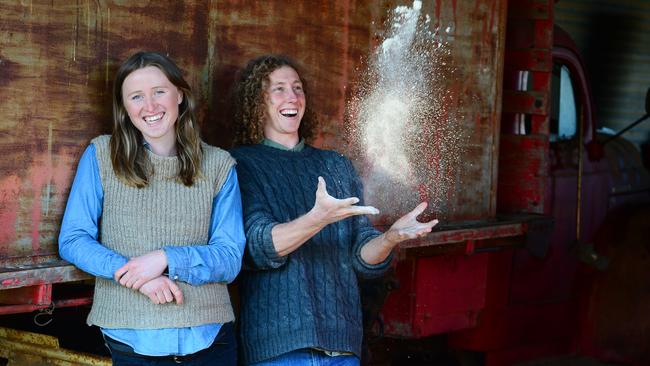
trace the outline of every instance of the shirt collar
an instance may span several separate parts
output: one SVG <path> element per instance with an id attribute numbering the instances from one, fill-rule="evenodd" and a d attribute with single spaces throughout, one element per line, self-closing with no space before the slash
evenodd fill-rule
<path id="1" fill-rule="evenodd" d="M 271 147 L 286 151 L 299 152 L 303 150 L 305 145 L 304 141 L 305 140 L 301 138 L 298 144 L 297 144 L 292 148 L 288 148 L 285 146 L 272 140 L 265 138 L 264 138 L 261 143 L 262 144 Z"/>

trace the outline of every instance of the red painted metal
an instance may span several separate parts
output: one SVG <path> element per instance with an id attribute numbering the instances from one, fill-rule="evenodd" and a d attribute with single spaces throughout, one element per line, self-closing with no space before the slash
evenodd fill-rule
<path id="1" fill-rule="evenodd" d="M 547 94 L 542 92 L 520 91 L 511 91 L 504 91 L 503 98 L 503 113 L 520 113 L 540 115 L 547 115 L 548 105 L 548 101 Z"/>
<path id="2" fill-rule="evenodd" d="M 435 231 L 423 238 L 410 240 L 399 246 L 403 249 L 423 247 L 471 241 L 479 241 L 489 239 L 514 237 L 525 234 L 526 226 L 525 222 L 511 222 L 500 224 L 487 223 L 473 227 L 460 228 L 448 227 L 440 231 Z"/>
<path id="3" fill-rule="evenodd" d="M 59 259 L 53 259 L 44 262 L 28 265 L 4 262 L 0 268 L 0 314 L 9 314 L 34 311 L 47 308 L 51 306 L 58 307 L 77 306 L 92 303 L 92 297 L 88 294 L 86 289 L 66 293 L 64 298 L 53 293 L 53 287 L 59 284 L 63 284 L 92 278 L 92 276 L 82 272 L 66 262 Z"/>
<path id="4" fill-rule="evenodd" d="M 596 140 L 595 116 L 586 75 L 576 47 L 561 30 L 553 28 L 553 0 L 492 1 L 480 0 L 423 2 L 423 11 L 432 15 L 431 26 L 443 31 L 449 48 L 448 65 L 456 66 L 440 69 L 444 106 L 441 117 L 462 126 L 464 137 L 461 170 L 437 212 L 426 212 L 444 219 L 429 237 L 402 243 L 395 271 L 402 286 L 389 296 L 382 312 L 386 335 L 415 338 L 447 332 L 450 346 L 484 352 L 487 365 L 503 365 L 543 356 L 582 351 L 617 362 L 648 364 L 640 351 L 650 340 L 634 333 L 650 329 L 642 307 L 650 303 L 642 285 L 647 264 L 643 242 L 647 221 L 635 222 L 637 241 L 623 239 L 618 226 L 599 232 L 609 209 L 647 196 L 647 190 L 629 179 L 638 176 L 633 153 L 625 143 L 608 143 L 603 161 L 584 162 L 581 237 L 615 260 L 611 272 L 598 274 L 579 264 L 574 243 L 576 228 L 576 146 L 548 143 L 552 60 L 567 64 L 576 82 L 576 98 L 583 111 L 586 142 Z M 168 53 L 181 64 L 196 92 L 203 135 L 208 142 L 228 148 L 232 139 L 228 93 L 238 70 L 249 58 L 265 53 L 285 53 L 302 62 L 311 86 L 309 100 L 323 120 L 316 145 L 338 149 L 345 145 L 346 103 L 359 89 L 366 60 L 381 41 L 388 12 L 403 3 L 342 0 L 304 2 L 288 8 L 284 2 L 144 1 L 135 5 L 119 1 L 61 5 L 47 2 L 1 2 L 0 98 L 3 104 L 0 180 L 0 314 L 88 304 L 92 299 L 87 287 L 63 289 L 66 284 L 91 278 L 57 258 L 56 236 L 77 159 L 90 138 L 109 129 L 111 77 L 119 60 L 137 49 L 155 49 Z M 502 219 L 504 213 L 534 213 L 554 217 L 556 224 L 543 255 L 524 248 L 534 235 L 528 216 Z M 386 214 L 374 222 L 385 224 L 404 212 L 392 212 L 397 196 L 402 195 L 409 205 L 428 198 L 428 186 L 438 182 L 418 176 L 411 192 L 392 191 L 378 206 Z M 430 147 L 417 153 L 416 161 L 425 173 L 438 167 L 436 134 L 431 134 Z M 363 175 L 364 161 L 355 160 Z"/>
<path id="5" fill-rule="evenodd" d="M 516 70 L 545 71 L 550 69 L 552 60 L 548 51 L 543 49 L 519 49 L 517 50 L 506 50 L 505 59 L 509 59 L 509 67 Z"/>
<path id="6" fill-rule="evenodd" d="M 59 259 L 52 259 L 51 261 L 29 265 L 25 264 L 16 265 L 4 264 L 0 261 L 0 290 L 18 288 L 44 284 L 76 281 L 93 278 L 91 276 L 79 270 L 75 267 L 64 261 Z"/>
<path id="7" fill-rule="evenodd" d="M 502 251 L 510 252 L 512 247 L 524 245 L 523 237 L 526 233 L 528 216 L 520 216 L 517 221 L 513 219 L 500 223 L 483 223 L 464 228 L 448 228 L 433 233 L 425 238 L 406 242 L 401 245 L 400 260 L 396 267 L 396 275 L 401 286 L 389 295 L 382 312 L 385 335 L 416 338 L 474 327 L 477 323 L 477 316 L 485 304 L 488 284 L 488 271 L 491 255 L 483 252 Z M 495 271 L 503 271 L 500 265 Z"/>
<path id="8" fill-rule="evenodd" d="M 497 194 L 497 206 L 504 212 L 533 212 L 544 213 L 545 182 L 545 176 L 547 175 L 548 137 L 541 135 L 502 135 L 500 142 L 500 159 L 499 184 Z"/>
<path id="9" fill-rule="evenodd" d="M 545 257 L 540 258 L 523 249 L 513 249 L 509 255 L 500 254 L 499 262 L 508 261 L 507 271 L 495 266 L 489 266 L 488 277 L 504 282 L 488 281 L 488 291 L 495 289 L 495 296 L 489 296 L 486 306 L 480 313 L 480 321 L 477 327 L 450 334 L 450 346 L 485 352 L 487 365 L 510 364 L 532 358 L 573 352 L 577 336 L 579 312 L 577 291 L 577 258 L 569 253 L 572 232 L 570 228 L 575 221 L 570 208 L 575 202 L 575 185 L 568 181 L 559 184 L 555 173 L 550 174 L 548 133 L 551 66 L 550 62 L 530 64 L 529 60 L 510 62 L 506 59 L 505 81 L 504 88 L 504 127 L 513 122 L 528 120 L 525 130 L 519 129 L 516 135 L 510 135 L 511 128 L 504 129 L 501 138 L 499 180 L 497 207 L 504 212 L 534 212 L 552 215 L 557 224 L 549 240 L 550 246 Z M 508 34 L 519 34 L 508 42 L 508 52 L 545 52 L 548 59 L 552 53 L 553 38 L 552 3 L 537 1 L 534 13 L 523 11 L 517 7 L 509 8 L 509 19 L 517 20 L 509 23 Z M 523 85 L 514 83 L 523 71 L 527 72 Z M 547 11 L 538 11 L 540 5 L 546 6 Z M 524 115 L 516 119 L 516 113 Z"/>
<path id="10" fill-rule="evenodd" d="M 586 243 L 608 241 L 598 236 L 598 229 L 605 220 L 604 214 L 613 207 L 611 184 L 613 170 L 602 163 L 584 161 L 582 195 L 589 198 L 581 202 L 582 217 L 580 230 L 582 242 L 575 242 L 576 220 L 577 150 L 584 147 L 574 145 L 566 152 L 568 142 L 555 143 L 548 149 L 543 137 L 548 134 L 548 119 L 544 112 L 529 110 L 531 127 L 527 134 L 519 136 L 502 135 L 498 203 L 499 209 L 507 211 L 535 211 L 552 216 L 557 224 L 549 240 L 550 245 L 546 257 L 540 258 L 523 249 L 514 249 L 509 253 L 491 253 L 491 260 L 500 255 L 499 265 L 488 266 L 488 282 L 486 307 L 480 312 L 479 326 L 449 334 L 449 346 L 485 352 L 485 365 L 510 365 L 529 359 L 581 352 L 607 360 L 629 364 L 648 364 L 646 354 L 648 339 L 641 334 L 628 339 L 629 334 L 650 329 L 646 317 L 639 314 L 627 316 L 637 305 L 649 303 L 636 284 L 638 280 L 624 280 L 628 278 L 648 278 L 638 271 L 648 260 L 629 258 L 616 270 L 635 273 L 615 279 L 605 272 L 596 275 L 578 262 Z M 575 47 L 565 33 L 556 28 L 555 49 L 550 49 L 552 21 L 535 17 L 533 35 L 519 36 L 513 43 L 519 47 L 543 48 L 554 61 L 566 65 L 573 76 L 576 101 L 584 117 L 584 141 L 594 138 L 595 123 L 592 101 L 583 65 Z M 550 72 L 532 72 L 531 90 L 541 93 L 550 90 Z M 607 253 L 622 255 L 640 252 L 641 239 L 631 239 L 626 250 L 611 250 L 611 244 L 619 239 L 610 231 Z M 506 81 L 510 72 L 526 69 L 528 60 L 511 63 L 506 59 Z M 513 29 L 530 32 L 530 27 L 516 27 L 522 23 L 513 22 Z M 528 145 L 536 136 L 541 136 L 536 146 Z M 620 233 L 627 231 L 618 224 L 614 230 Z M 521 112 L 516 105 L 507 111 Z M 621 342 L 631 342 L 629 347 L 621 347 Z M 634 197 L 641 198 L 645 193 L 636 192 Z M 647 213 L 637 216 L 648 221 Z M 540 164 L 528 164 L 533 160 Z"/>
<path id="11" fill-rule="evenodd" d="M 526 20 L 535 19 L 533 20 L 542 19 L 547 19 L 551 18 L 550 13 L 552 10 L 552 6 L 549 7 L 549 2 L 544 0 L 521 0 L 517 1 L 509 2 L 508 15 L 509 19 L 522 19 Z"/>
<path id="12" fill-rule="evenodd" d="M 0 292 L 0 304 L 16 304 L 49 305 L 51 301 L 52 285 L 50 284 L 41 284 L 41 285 L 22 287 Z"/>
<path id="13" fill-rule="evenodd" d="M 469 256 L 449 255 L 413 258 L 402 262 L 397 268 L 396 274 L 401 286 L 387 299 L 383 313 L 385 335 L 417 338 L 472 327 L 477 324 L 478 311 L 484 306 L 487 269 L 487 254 L 478 254 Z"/>

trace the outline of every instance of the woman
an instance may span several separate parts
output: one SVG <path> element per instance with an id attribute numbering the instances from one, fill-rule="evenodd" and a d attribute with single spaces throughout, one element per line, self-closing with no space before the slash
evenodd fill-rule
<path id="1" fill-rule="evenodd" d="M 304 142 L 313 135 L 315 121 L 308 105 L 306 87 L 295 63 L 283 56 L 263 56 L 249 62 L 242 73 L 236 91 L 236 122 L 238 142 L 243 145 L 231 152 L 238 161 L 237 169 L 240 174 L 247 245 L 239 290 L 241 298 L 240 332 L 243 363 L 260 365 L 316 364 L 358 365 L 361 352 L 362 330 L 361 309 L 356 276 L 377 277 L 389 268 L 392 250 L 399 242 L 427 234 L 437 222 L 420 223 L 415 218 L 427 208 L 424 202 L 399 220 L 383 235 L 374 229 L 364 215 L 379 213 L 373 206 L 358 206 L 362 192 L 360 181 L 349 160 L 336 152 L 314 148 Z"/>
<path id="2" fill-rule="evenodd" d="M 115 365 L 183 362 L 192 365 L 236 364 L 236 347 L 232 324 L 234 317 L 226 286 L 239 272 L 245 243 L 241 218 L 241 202 L 234 162 L 227 152 L 203 143 L 199 137 L 194 100 L 189 86 L 172 60 L 158 53 L 140 51 L 124 61 L 116 74 L 113 96 L 113 134 L 94 138 L 81 158 L 68 200 L 59 238 L 60 256 L 97 277 L 92 307 L 87 324 L 100 326 Z"/>

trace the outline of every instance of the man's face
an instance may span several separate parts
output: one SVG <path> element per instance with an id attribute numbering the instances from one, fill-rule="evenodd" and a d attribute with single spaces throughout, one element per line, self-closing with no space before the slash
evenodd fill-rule
<path id="1" fill-rule="evenodd" d="M 305 111 L 306 99 L 300 78 L 296 71 L 292 68 L 288 66 L 283 66 L 269 74 L 269 82 L 265 94 L 266 111 L 265 116 L 264 131 L 265 137 L 279 143 L 298 141 L 298 131 L 300 123 Z"/>

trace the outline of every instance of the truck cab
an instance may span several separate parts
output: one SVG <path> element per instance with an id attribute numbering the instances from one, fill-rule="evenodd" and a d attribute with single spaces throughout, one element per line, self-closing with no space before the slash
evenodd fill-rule
<path id="1" fill-rule="evenodd" d="M 539 3 L 533 8 L 508 4 L 500 129 L 496 217 L 475 226 L 466 226 L 462 233 L 443 226 L 428 241 L 406 250 L 396 268 L 396 279 L 389 286 L 398 288 L 389 294 L 380 318 L 384 335 L 421 340 L 421 350 L 433 348 L 424 339 L 445 335 L 442 342 L 449 349 L 476 354 L 468 364 L 507 365 L 536 359 L 564 357 L 593 357 L 604 361 L 631 364 L 647 364 L 648 316 L 639 313 L 638 306 L 647 306 L 649 297 L 636 281 L 647 282 L 648 275 L 639 269 L 649 266 L 643 228 L 649 223 L 650 177 L 641 161 L 638 149 L 623 138 L 610 140 L 611 136 L 597 131 L 598 122 L 588 76 L 578 48 L 565 31 L 553 23 L 552 2 Z M 411 348 L 403 353 L 404 359 L 421 356 Z M 613 221 L 621 225 L 620 231 L 614 228 Z"/>

